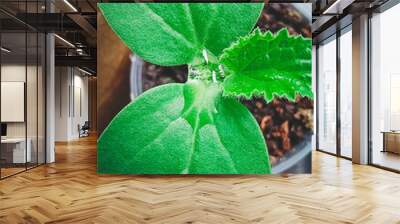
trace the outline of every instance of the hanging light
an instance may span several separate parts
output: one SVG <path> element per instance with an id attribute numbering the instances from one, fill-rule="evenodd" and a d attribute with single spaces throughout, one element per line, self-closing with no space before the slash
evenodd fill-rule
<path id="1" fill-rule="evenodd" d="M 67 0 L 63 0 L 65 4 L 69 6 L 74 12 L 78 12 L 78 10 Z"/>
<path id="2" fill-rule="evenodd" d="M 4 47 L 1 47 L 1 51 L 8 53 L 9 53 L 11 52 L 12 51 Z"/>

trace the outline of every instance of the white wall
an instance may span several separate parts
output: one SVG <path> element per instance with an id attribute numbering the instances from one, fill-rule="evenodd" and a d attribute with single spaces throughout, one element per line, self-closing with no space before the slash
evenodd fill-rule
<path id="1" fill-rule="evenodd" d="M 78 125 L 83 125 L 88 119 L 88 78 L 81 72 L 75 68 L 69 67 L 56 67 L 55 96 L 55 141 L 67 141 L 79 138 Z"/>
<path id="2" fill-rule="evenodd" d="M 1 66 L 1 81 L 18 81 L 25 82 L 25 77 L 26 73 L 25 69 L 25 63 L 24 65 L 14 64 L 7 64 Z M 10 122 L 12 123 L 7 123 L 7 137 L 25 137 L 25 122 Z M 4 110 L 7 108 L 2 108 L 0 109 Z"/>
<path id="3" fill-rule="evenodd" d="M 70 81 L 69 72 L 69 68 L 65 67 L 56 67 L 55 70 L 55 141 L 67 141 L 69 138 L 68 134 L 69 132 L 69 126 L 68 122 L 69 118 L 69 96 L 68 96 Z"/>
<path id="4" fill-rule="evenodd" d="M 50 33 L 46 35 L 46 75 L 45 79 L 46 85 L 46 130 L 46 163 L 55 162 L 55 41 L 54 34 Z M 54 11 L 54 8 L 50 1 L 46 1 L 46 6 L 50 12 Z"/>
<path id="5" fill-rule="evenodd" d="M 5 64 L 1 66 L 1 81 L 8 82 L 13 81 L 24 82 L 26 83 L 25 77 L 26 75 L 26 69 L 27 69 L 27 73 L 30 85 L 37 85 L 35 80 L 33 84 L 33 78 L 29 75 L 36 75 L 36 67 L 27 65 L 29 66 L 25 67 L 25 64 L 21 65 L 22 64 Z M 25 122 L 7 122 L 7 137 L 25 137 Z M 36 99 L 36 89 L 28 88 L 28 94 L 27 92 L 28 99 L 27 100 L 29 104 L 35 100 L 28 98 L 33 97 Z M 28 122 L 34 121 L 36 125 L 36 121 L 36 114 L 28 113 Z M 33 124 L 28 124 L 28 128 L 33 126 Z M 36 107 L 36 101 L 35 104 L 29 105 Z M 6 110 L 8 108 L 1 108 L 2 110 Z M 28 129 L 28 138 L 30 133 Z"/>
<path id="6" fill-rule="evenodd" d="M 24 116 L 25 106 L 25 82 L 7 82 L 1 81 L 1 108 L 6 108 L 3 110 L 1 110 L 1 122 L 25 122 Z M 35 107 L 36 109 L 36 104 Z"/>
<path id="7" fill-rule="evenodd" d="M 77 70 L 75 70 L 74 80 L 73 84 L 74 88 L 72 89 L 74 90 L 72 94 L 73 94 L 72 98 L 74 99 L 72 111 L 71 127 L 72 127 L 71 131 L 71 135 L 74 139 L 79 137 L 78 129 L 78 125 L 83 125 L 85 121 L 88 121 L 88 77 L 86 76 L 82 76 L 80 72 L 79 75 L 75 75 Z"/>
<path id="8" fill-rule="evenodd" d="M 368 15 L 364 14 L 353 19 L 352 26 L 352 144 L 352 162 L 360 164 L 368 164 L 368 37 Z"/>
<path id="9" fill-rule="evenodd" d="M 44 93 L 44 75 L 40 66 L 32 65 L 25 66 L 25 63 L 22 64 L 18 63 L 9 63 L 1 65 L 1 74 L 2 82 L 24 82 L 26 86 L 26 106 L 24 105 L 21 112 L 26 114 L 26 120 L 21 122 L 7 122 L 7 137 L 12 138 L 24 138 L 25 134 L 29 140 L 30 147 L 32 152 L 32 161 L 35 162 L 37 157 L 39 160 L 39 164 L 44 162 L 45 139 L 44 138 L 45 132 L 44 128 L 45 124 L 44 115 L 44 102 L 45 98 Z M 1 108 L 2 111 L 12 110 L 12 108 Z M 7 111 L 12 113 L 14 111 Z M 6 95 L 1 97 L 7 97 Z"/>

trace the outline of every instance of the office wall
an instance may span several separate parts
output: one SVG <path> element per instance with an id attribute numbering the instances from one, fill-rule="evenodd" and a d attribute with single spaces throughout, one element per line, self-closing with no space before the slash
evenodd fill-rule
<path id="1" fill-rule="evenodd" d="M 27 108 L 29 108 L 29 112 L 36 111 L 38 106 L 41 108 L 43 105 L 43 101 L 38 101 L 37 98 L 36 87 L 37 83 L 36 74 L 36 65 L 32 66 L 28 65 L 27 68 Z M 2 69 L 1 74 L 2 74 L 1 81 L 16 81 L 25 82 L 25 77 L 26 71 L 25 64 L 3 64 L 1 68 Z M 7 126 L 7 137 L 25 137 L 25 123 L 21 122 L 9 122 Z M 36 124 L 37 116 L 36 112 L 34 113 L 27 113 L 27 117 L 28 133 L 36 133 Z"/>
<path id="2" fill-rule="evenodd" d="M 1 108 L 7 108 L 7 110 L 1 110 L 1 118 L 2 122 L 23 122 L 24 120 L 25 86 L 25 82 L 1 82 Z"/>
<path id="3" fill-rule="evenodd" d="M 352 162 L 359 164 L 368 164 L 368 88 L 368 37 L 368 15 L 362 15 L 352 20 L 352 28 L 352 97 Z"/>
<path id="4" fill-rule="evenodd" d="M 25 26 L 21 24 L 21 26 L 13 26 L 13 29 L 0 29 L 1 46 L 9 51 L 1 51 L 0 57 L 1 75 L 1 81 L 19 81 L 25 83 L 25 104 L 23 109 L 26 116 L 23 122 L 7 122 L 7 137 L 12 138 L 28 138 L 29 147 L 25 147 L 25 152 L 20 151 L 16 154 L 29 152 L 31 156 L 30 160 L 21 163 L 22 160 L 9 159 L 14 153 L 14 149 L 5 144 L 1 145 L 0 149 L 2 157 L 0 167 L 0 174 L 1 178 L 5 177 L 36 166 L 45 162 L 46 158 L 45 150 L 46 144 L 45 140 L 46 118 L 45 108 L 46 92 L 46 74 L 50 74 L 44 71 L 45 60 L 47 55 L 45 34 L 31 27 Z M 41 6 L 46 2 L 43 0 L 28 3 L 21 0 L 18 4 L 19 11 L 22 18 L 24 12 L 33 13 L 45 11 Z M 12 21 L 16 20 L 13 16 L 2 13 L 2 19 Z M 13 112 L 11 107 L 2 107 L 3 112 Z M 46 161 L 52 161 L 51 159 Z"/>
<path id="5" fill-rule="evenodd" d="M 55 72 L 55 141 L 67 141 L 79 138 L 78 125 L 83 125 L 85 121 L 88 121 L 89 115 L 88 105 L 89 105 L 88 77 L 77 69 L 72 67 L 56 67 Z"/>
<path id="6" fill-rule="evenodd" d="M 28 61 L 28 64 L 17 62 L 7 62 L 1 64 L 1 82 L 21 82 L 25 83 L 25 89 L 23 93 L 24 95 L 24 106 L 21 108 L 26 118 L 23 122 L 3 122 L 7 124 L 7 138 L 23 138 L 27 137 L 28 141 L 26 142 L 29 150 L 27 155 L 30 156 L 27 161 L 26 166 L 29 168 L 45 162 L 44 152 L 45 148 L 44 137 L 45 134 L 44 129 L 45 125 L 44 120 L 44 101 L 45 97 L 44 94 L 45 90 L 43 69 L 41 65 L 34 62 L 36 61 Z M 14 171 L 6 171 L 7 167 L 17 166 L 22 169 L 23 164 L 14 163 L 16 164 L 5 164 L 1 170 L 8 175 Z M 9 113 L 14 113 L 11 108 L 4 107 L 0 109 Z M 5 148 L 1 150 L 4 152 L 8 149 Z M 1 97 L 8 97 L 6 95 Z"/>
<path id="7" fill-rule="evenodd" d="M 90 130 L 90 131 L 95 132 L 97 132 L 97 77 L 90 77 L 88 80 L 88 97 L 89 105 L 88 110 L 89 114 Z"/>
<path id="8" fill-rule="evenodd" d="M 55 76 L 55 109 L 55 141 L 64 141 L 68 140 L 69 126 L 68 127 L 69 107 L 69 82 L 70 78 L 69 76 L 68 67 L 56 67 L 55 71 L 56 75 Z"/>
<path id="9" fill-rule="evenodd" d="M 88 121 L 89 114 L 88 111 L 88 105 L 89 107 L 88 98 L 88 77 L 86 76 L 82 76 L 82 73 L 79 72 L 77 75 L 75 72 L 74 77 L 73 86 L 74 86 L 72 94 L 73 94 L 73 102 L 71 126 L 72 126 L 71 133 L 72 137 L 74 138 L 78 138 L 79 134 L 78 129 L 78 125 L 83 125 L 85 121 Z"/>

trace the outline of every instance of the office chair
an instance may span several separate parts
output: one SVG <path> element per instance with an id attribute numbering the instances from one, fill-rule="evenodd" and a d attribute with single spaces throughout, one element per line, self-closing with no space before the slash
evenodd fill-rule
<path id="1" fill-rule="evenodd" d="M 79 138 L 84 137 L 90 136 L 89 135 L 89 130 L 90 128 L 89 121 L 85 121 L 84 125 L 81 128 L 79 124 L 78 125 Z"/>

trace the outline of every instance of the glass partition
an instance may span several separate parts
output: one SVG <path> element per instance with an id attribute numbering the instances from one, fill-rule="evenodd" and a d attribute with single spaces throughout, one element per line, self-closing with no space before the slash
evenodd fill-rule
<path id="1" fill-rule="evenodd" d="M 1 44 L 2 48 L 1 65 L 1 121 L 2 130 L 1 143 L 1 174 L 3 178 L 25 170 L 26 168 L 26 162 L 30 162 L 31 152 L 26 150 L 27 143 L 26 108 L 26 87 L 27 68 L 26 63 L 27 59 L 26 42 L 26 32 L 1 33 Z"/>
<path id="2" fill-rule="evenodd" d="M 336 153 L 336 83 L 336 36 L 333 36 L 323 43 L 319 45 L 318 50 L 318 100 L 318 149 L 324 151 L 331 153 Z"/>
<path id="3" fill-rule="evenodd" d="M 397 5 L 384 12 L 373 16 L 371 20 L 371 41 L 371 68 L 372 66 L 371 77 L 370 119 L 371 121 L 370 132 L 372 144 L 370 153 L 372 164 L 395 170 L 400 171 L 400 105 L 399 101 L 400 89 L 400 66 L 398 54 L 400 51 L 400 45 L 398 39 L 398 31 L 392 27 L 397 27 L 400 20 L 400 5 Z"/>
<path id="4" fill-rule="evenodd" d="M 37 154 L 38 146 L 37 136 L 38 128 L 38 110 L 38 99 L 38 90 L 37 86 L 38 82 L 38 65 L 37 67 L 38 59 L 38 50 L 37 48 L 38 36 L 36 32 L 28 32 L 27 35 L 27 73 L 27 79 L 26 83 L 27 87 L 27 96 L 26 100 L 27 108 L 26 106 L 27 118 L 27 151 L 30 151 L 29 155 L 30 157 L 28 161 L 27 165 L 28 169 L 37 165 L 38 153 Z"/>
<path id="5" fill-rule="evenodd" d="M 0 18 L 6 18 L 19 26 L 5 27 L 4 23 L 0 23 L 0 43 L 1 51 L 0 64 L 1 98 L 0 96 L 1 126 L 0 163 L 0 178 L 4 178 L 37 166 L 37 165 L 45 163 L 45 80 L 45 61 L 46 57 L 45 46 L 46 42 L 45 35 L 38 30 L 12 18 L 0 11 Z M 20 13 L 26 12 L 31 13 L 44 12 L 42 6 L 45 1 L 20 1 L 16 10 Z M 1 7 L 4 2 L 0 2 Z"/>
<path id="6" fill-rule="evenodd" d="M 340 102 L 340 155 L 349 158 L 353 157 L 352 156 L 352 38 L 351 25 L 342 31 L 340 38 Z"/>

